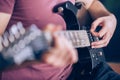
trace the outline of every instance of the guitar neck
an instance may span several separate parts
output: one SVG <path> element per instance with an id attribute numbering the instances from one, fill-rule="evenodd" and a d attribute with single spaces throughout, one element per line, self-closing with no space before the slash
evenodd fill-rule
<path id="1" fill-rule="evenodd" d="M 85 30 L 70 30 L 66 31 L 59 31 L 54 34 L 65 36 L 63 37 L 67 38 L 67 40 L 71 42 L 74 47 L 77 48 L 82 47 L 80 48 L 85 47 L 91 46 L 90 45 L 90 43 L 87 31 Z"/>

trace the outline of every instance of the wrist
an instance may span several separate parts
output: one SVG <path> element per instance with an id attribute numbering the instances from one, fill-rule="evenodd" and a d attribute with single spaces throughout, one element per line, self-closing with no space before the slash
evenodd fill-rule
<path id="1" fill-rule="evenodd" d="M 117 25 L 117 19 L 114 14 L 110 13 L 109 16 L 110 16 L 112 21 L 113 21 L 115 26 Z"/>

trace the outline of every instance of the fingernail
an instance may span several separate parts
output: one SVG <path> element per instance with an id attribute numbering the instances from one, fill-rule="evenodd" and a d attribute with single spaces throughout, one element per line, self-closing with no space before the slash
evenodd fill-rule
<path id="1" fill-rule="evenodd" d="M 98 36 L 101 38 L 102 38 L 102 35 Z"/>

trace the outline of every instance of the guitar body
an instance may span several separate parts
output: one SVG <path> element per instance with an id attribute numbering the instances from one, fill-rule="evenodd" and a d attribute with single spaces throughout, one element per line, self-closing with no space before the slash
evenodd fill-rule
<path id="1" fill-rule="evenodd" d="M 79 11 L 75 6 L 76 5 L 74 5 L 68 1 L 67 2 L 59 4 L 60 5 L 55 6 L 54 11 L 55 12 L 61 13 L 60 14 L 64 19 L 66 23 L 67 29 L 68 30 L 86 30 L 88 34 L 90 43 L 94 41 L 98 40 L 98 38 L 93 36 L 92 35 L 89 31 L 90 27 L 89 28 L 91 21 L 92 23 L 91 18 L 82 20 L 83 19 L 83 16 L 81 16 L 79 15 L 84 15 L 84 17 L 86 17 L 90 16 L 86 14 L 88 14 L 86 10 L 85 12 L 85 9 L 81 8 L 83 11 L 82 13 L 78 14 L 77 15 L 78 10 L 80 13 L 80 9 Z M 79 59 L 78 63 L 77 63 L 74 65 L 73 74 L 71 74 L 73 77 L 73 75 L 77 77 L 79 77 L 75 79 L 77 80 L 80 76 L 80 75 L 77 76 L 77 73 L 87 77 L 86 75 L 89 75 L 92 70 L 101 62 L 104 62 L 105 61 L 104 56 L 104 54 L 102 48 L 99 48 L 95 49 L 94 47 L 94 49 L 89 46 L 87 47 L 81 48 L 77 48 Z M 86 26 L 85 21 L 88 20 L 88 24 Z M 81 20 L 80 22 L 78 19 L 79 17 Z M 71 80 L 73 79 L 69 79 L 67 80 Z M 74 75 L 75 72 L 76 75 Z M 82 21 L 82 24 L 81 22 Z"/>

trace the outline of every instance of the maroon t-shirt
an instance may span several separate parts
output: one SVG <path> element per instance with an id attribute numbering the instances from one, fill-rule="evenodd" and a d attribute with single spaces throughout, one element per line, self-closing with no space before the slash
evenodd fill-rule
<path id="1" fill-rule="evenodd" d="M 63 19 L 58 15 L 52 12 L 52 8 L 57 4 L 68 0 L 0 0 L 0 12 L 12 14 L 12 16 L 9 23 L 7 28 L 11 26 L 13 24 L 17 23 L 19 21 L 23 22 L 23 23 L 25 27 L 29 27 L 31 24 L 35 24 L 41 29 L 43 29 L 48 23 L 52 23 L 62 25 L 64 30 L 65 28 L 65 23 Z M 66 80 L 71 71 L 71 65 L 67 65 L 64 67 L 60 68 L 56 68 L 47 64 L 43 63 L 38 63 L 40 64 L 36 64 L 28 66 L 23 68 L 7 71 L 2 72 L 2 75 L 0 80 Z M 74 4 L 74 0 L 70 0 L 73 2 Z"/>

